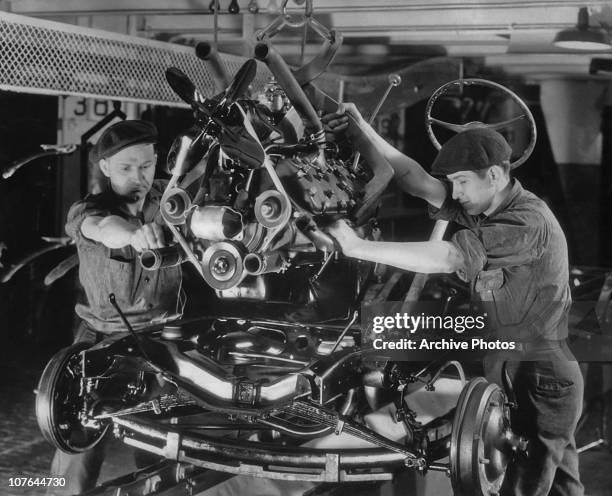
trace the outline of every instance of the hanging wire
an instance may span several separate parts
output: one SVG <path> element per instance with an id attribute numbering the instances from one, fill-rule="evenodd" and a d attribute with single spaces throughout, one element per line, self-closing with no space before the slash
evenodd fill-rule
<path id="1" fill-rule="evenodd" d="M 460 59 L 459 68 L 459 79 L 460 81 L 459 86 L 459 90 L 460 96 L 463 96 L 464 82 L 464 62 L 463 58 Z"/>
<path id="2" fill-rule="evenodd" d="M 214 32 L 214 42 L 213 40 L 214 49 L 217 50 L 218 48 L 218 15 L 220 6 L 219 5 L 219 0 L 214 0 L 215 4 L 214 15 L 214 22 L 213 26 Z"/>
<path id="3" fill-rule="evenodd" d="M 308 29 L 308 24 L 309 23 L 305 22 L 303 27 L 302 34 L 301 48 L 300 57 L 300 66 L 304 66 L 305 54 L 305 48 L 307 39 Z"/>

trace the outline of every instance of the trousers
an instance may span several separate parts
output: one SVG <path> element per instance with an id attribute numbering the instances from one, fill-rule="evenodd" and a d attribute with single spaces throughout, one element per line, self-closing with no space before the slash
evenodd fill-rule
<path id="1" fill-rule="evenodd" d="M 95 487 L 105 456 L 105 448 L 107 443 L 108 433 L 95 447 L 85 452 L 76 454 L 68 454 L 60 450 L 56 450 L 52 461 L 50 473 L 50 477 L 63 477 L 67 484 L 62 488 L 49 488 L 46 496 L 66 496 L 79 494 Z"/>
<path id="2" fill-rule="evenodd" d="M 484 362 L 485 374 L 488 380 L 503 387 L 505 382 L 502 377 L 504 364 L 517 406 L 511 413 L 511 424 L 514 432 L 529 439 L 528 456 L 518 456 L 508 467 L 501 492 L 505 496 L 583 496 L 584 489 L 580 481 L 578 454 L 576 450 L 575 435 L 576 426 L 581 414 L 584 388 L 583 378 L 578 364 L 565 344 L 561 344 L 532 352 L 520 360 L 506 360 L 503 354 L 493 354 L 486 357 Z"/>

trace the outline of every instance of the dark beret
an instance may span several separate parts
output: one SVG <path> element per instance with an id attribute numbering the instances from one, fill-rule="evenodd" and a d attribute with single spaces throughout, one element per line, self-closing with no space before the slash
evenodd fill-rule
<path id="1" fill-rule="evenodd" d="M 510 160 L 512 149 L 501 134 L 489 128 L 474 128 L 462 132 L 454 136 L 443 145 L 432 165 L 431 174 L 436 175 L 447 175 L 462 171 L 473 171 L 485 169 L 493 165 L 499 165 Z"/>
<path id="2" fill-rule="evenodd" d="M 103 158 L 107 158 L 128 147 L 139 144 L 156 144 L 158 136 L 156 127 L 152 124 L 146 121 L 138 120 L 125 120 L 114 124 L 106 128 L 91 151 L 91 158 L 92 162 L 96 163 Z"/>

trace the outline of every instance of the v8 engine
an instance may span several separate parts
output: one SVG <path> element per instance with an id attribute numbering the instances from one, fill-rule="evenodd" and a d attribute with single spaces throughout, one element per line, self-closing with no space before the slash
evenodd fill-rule
<path id="1" fill-rule="evenodd" d="M 194 109 L 195 125 L 175 140 L 168 158 L 168 171 L 173 175 L 162 199 L 162 215 L 180 245 L 178 258 L 184 257 L 194 265 L 201 276 L 222 298 L 246 298 L 264 300 L 270 298 L 270 279 L 284 273 L 305 274 L 312 278 L 335 260 L 334 241 L 321 229 L 339 218 L 363 220 L 392 175 L 363 169 L 353 170 L 347 156 L 343 157 L 334 143 L 326 142 L 322 124 L 312 105 L 279 56 L 266 44 L 258 52 L 271 68 L 289 105 L 266 104 L 247 98 L 248 87 L 255 75 L 257 64 L 253 58 L 243 65 L 226 91 L 210 99 L 205 99 L 182 72 L 174 68 L 167 70 L 166 76 L 171 86 Z M 178 255 L 162 251 L 145 253 L 141 259 L 148 269 L 176 261 Z M 299 285 L 285 293 L 288 298 L 307 300 L 313 295 L 300 294 Z"/>

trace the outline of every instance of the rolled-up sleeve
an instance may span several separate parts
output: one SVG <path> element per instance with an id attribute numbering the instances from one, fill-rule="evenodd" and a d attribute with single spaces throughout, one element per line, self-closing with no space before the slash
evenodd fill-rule
<path id="1" fill-rule="evenodd" d="M 487 262 L 487 254 L 484 246 L 475 233 L 469 229 L 462 229 L 453 235 L 450 241 L 460 253 L 462 257 L 461 267 L 456 272 L 459 278 L 466 282 L 474 280 L 478 274 L 484 267 Z"/>
<path id="2" fill-rule="evenodd" d="M 451 238 L 451 242 L 463 257 L 462 267 L 457 271 L 457 275 L 464 281 L 473 281 L 481 270 L 527 265 L 539 259 L 542 255 L 546 245 L 548 229 L 543 217 L 532 214 L 526 218 L 513 214 L 497 218 L 493 221 L 487 222 L 476 228 L 460 230 Z"/>
<path id="3" fill-rule="evenodd" d="M 520 216 L 507 216 L 496 219 L 495 222 L 485 224 L 479 228 L 479 236 L 486 250 L 489 268 L 494 268 L 525 265 L 533 262 L 541 257 L 547 242 L 548 228 L 543 216 L 533 213 L 526 217 Z"/>

